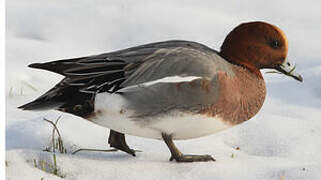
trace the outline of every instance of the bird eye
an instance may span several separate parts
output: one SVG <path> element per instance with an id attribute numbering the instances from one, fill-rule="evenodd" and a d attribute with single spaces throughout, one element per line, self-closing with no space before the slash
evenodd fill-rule
<path id="1" fill-rule="evenodd" d="M 270 42 L 270 46 L 273 48 L 275 48 L 275 49 L 280 47 L 281 43 L 277 40 L 274 40 Z"/>

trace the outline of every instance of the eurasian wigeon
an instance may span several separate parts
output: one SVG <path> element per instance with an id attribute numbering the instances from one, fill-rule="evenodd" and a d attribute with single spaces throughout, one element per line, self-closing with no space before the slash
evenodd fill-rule
<path id="1" fill-rule="evenodd" d="M 55 109 L 82 117 L 92 122 L 111 129 L 109 139 L 110 146 L 135 156 L 135 151 L 127 145 L 124 134 L 164 140 L 172 155 L 170 160 L 174 159 L 178 162 L 211 161 L 215 160 L 209 155 L 185 155 L 179 151 L 172 140 L 189 139 L 209 135 L 239 124 L 252 118 L 261 108 L 266 95 L 265 82 L 259 69 L 274 69 L 297 80 L 302 81 L 302 77 L 294 71 L 295 67 L 286 60 L 288 49 L 288 41 L 283 31 L 276 26 L 263 22 L 250 22 L 239 25 L 228 34 L 224 41 L 220 51 L 216 51 L 204 45 L 195 42 L 174 40 L 143 45 L 113 52 L 92 56 L 61 60 L 44 63 L 34 63 L 28 67 L 43 69 L 64 75 L 66 77 L 54 87 L 34 101 L 19 107 L 24 110 Z"/>

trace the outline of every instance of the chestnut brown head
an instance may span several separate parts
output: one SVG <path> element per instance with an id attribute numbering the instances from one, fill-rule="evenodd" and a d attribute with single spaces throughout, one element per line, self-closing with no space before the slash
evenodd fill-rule
<path id="1" fill-rule="evenodd" d="M 253 72 L 260 74 L 259 69 L 269 68 L 278 70 L 280 72 L 293 77 L 298 80 L 302 81 L 302 77 L 294 72 L 294 68 L 290 63 L 286 61 L 288 50 L 288 42 L 286 37 L 283 31 L 279 28 L 273 25 L 263 22 L 255 22 L 243 23 L 235 28 L 228 34 L 221 47 L 220 55 L 230 62 L 239 65 L 243 66 L 247 68 Z"/>

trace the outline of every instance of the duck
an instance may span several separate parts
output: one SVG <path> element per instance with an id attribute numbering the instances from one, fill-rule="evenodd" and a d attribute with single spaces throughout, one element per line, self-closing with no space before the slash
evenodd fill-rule
<path id="1" fill-rule="evenodd" d="M 165 142 L 171 154 L 170 161 L 185 162 L 216 161 L 211 155 L 192 155 L 182 153 L 175 144 L 173 140 L 184 140 L 201 137 L 213 134 L 235 126 L 249 120 L 257 114 L 263 105 L 266 95 L 266 85 L 260 69 L 271 69 L 302 82 L 303 77 L 294 70 L 296 66 L 287 60 L 288 48 L 288 41 L 283 31 L 277 26 L 261 21 L 243 22 L 229 32 L 218 51 L 200 43 L 182 40 L 172 40 L 147 44 L 116 51 L 90 56 L 58 60 L 42 63 L 32 63 L 29 67 L 50 71 L 65 76 L 62 80 L 45 93 L 33 101 L 19 107 L 23 110 L 44 110 L 53 109 L 78 116 L 91 122 L 110 129 L 108 141 L 110 146 L 134 156 L 136 151 L 128 146 L 124 135 L 130 135 L 161 140 Z"/>

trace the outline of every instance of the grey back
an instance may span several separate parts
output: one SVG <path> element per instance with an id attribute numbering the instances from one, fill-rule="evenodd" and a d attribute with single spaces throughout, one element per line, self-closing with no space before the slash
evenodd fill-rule
<path id="1" fill-rule="evenodd" d="M 161 48 L 145 58 L 139 66 L 121 85 L 124 89 L 119 90 L 130 103 L 128 107 L 136 112 L 135 116 L 147 116 L 166 113 L 172 110 L 180 110 L 184 111 L 197 112 L 203 107 L 215 103 L 219 95 L 218 71 L 224 72 L 230 76 L 234 76 L 232 65 L 227 62 L 218 55 L 216 51 L 184 47 L 178 47 L 174 48 Z M 145 83 L 161 79 L 167 77 L 175 77 L 173 76 L 186 77 L 194 76 L 197 77 L 201 77 L 188 82 L 160 82 L 146 87 L 144 84 Z M 135 88 L 126 88 L 131 86 L 135 86 Z"/>

